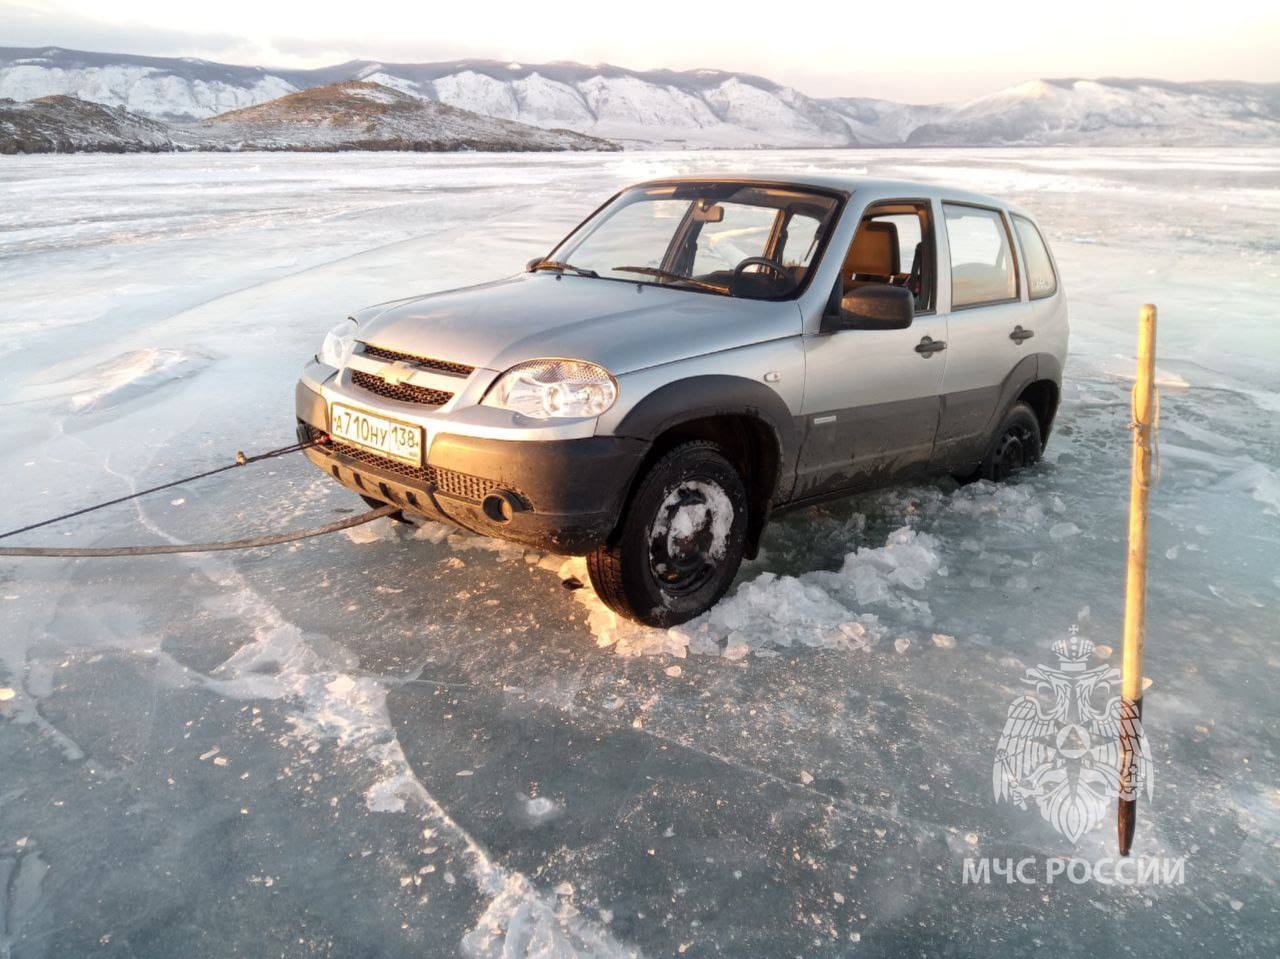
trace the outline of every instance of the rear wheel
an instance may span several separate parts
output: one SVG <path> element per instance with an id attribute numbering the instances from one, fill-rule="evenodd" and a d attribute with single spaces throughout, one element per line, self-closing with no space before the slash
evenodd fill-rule
<path id="1" fill-rule="evenodd" d="M 685 622 L 707 610 L 724 595 L 735 577 L 744 553 L 747 524 L 747 498 L 743 480 L 715 443 L 695 440 L 675 447 L 656 461 L 640 481 L 613 543 L 599 547 L 587 557 L 591 583 L 602 600 L 619 614 L 647 625 L 665 627 Z"/>
<path id="2" fill-rule="evenodd" d="M 980 465 L 974 477 L 999 482 L 1008 478 L 1018 471 L 1039 461 L 1043 450 L 1043 445 L 1038 421 L 1031 407 L 1023 402 L 1016 402 L 1008 411 L 985 458 Z"/>

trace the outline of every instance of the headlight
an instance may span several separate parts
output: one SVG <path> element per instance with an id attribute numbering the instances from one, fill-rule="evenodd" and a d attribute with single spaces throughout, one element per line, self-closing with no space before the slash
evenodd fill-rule
<path id="1" fill-rule="evenodd" d="M 343 369 L 350 357 L 354 346 L 357 326 L 354 320 L 347 319 L 333 327 L 325 336 L 318 358 L 320 362 L 338 369 Z"/>
<path id="2" fill-rule="evenodd" d="M 518 364 L 503 374 L 490 389 L 482 404 L 512 410 L 536 419 L 598 416 L 610 408 L 618 394 L 617 382 L 605 368 L 585 361 L 557 359 L 537 359 Z"/>

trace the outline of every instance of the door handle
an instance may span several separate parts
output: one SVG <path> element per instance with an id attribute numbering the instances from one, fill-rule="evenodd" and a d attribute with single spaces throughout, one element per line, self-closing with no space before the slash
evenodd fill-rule
<path id="1" fill-rule="evenodd" d="M 1010 339 L 1019 344 L 1034 336 L 1034 331 L 1024 329 L 1018 324 L 1009 335 Z"/>
<path id="2" fill-rule="evenodd" d="M 946 343 L 943 341 L 937 341 L 926 335 L 921 340 L 914 348 L 916 352 L 920 354 L 927 359 L 933 354 L 946 349 Z"/>

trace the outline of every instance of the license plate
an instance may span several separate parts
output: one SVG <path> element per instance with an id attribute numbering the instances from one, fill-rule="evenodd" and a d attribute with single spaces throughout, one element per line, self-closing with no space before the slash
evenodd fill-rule
<path id="1" fill-rule="evenodd" d="M 330 432 L 333 437 L 419 467 L 422 462 L 423 430 L 421 426 L 405 423 L 343 404 L 332 403 L 330 413 Z"/>

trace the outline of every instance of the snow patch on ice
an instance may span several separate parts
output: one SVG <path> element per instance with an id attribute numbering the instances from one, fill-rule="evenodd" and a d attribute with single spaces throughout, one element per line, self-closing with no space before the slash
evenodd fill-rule
<path id="1" fill-rule="evenodd" d="M 493 552 L 502 560 L 507 561 L 523 560 L 526 553 L 526 548 L 509 541 L 471 534 L 463 531 L 451 530 L 446 538 L 449 546 L 456 550 L 481 550 Z"/>
<path id="2" fill-rule="evenodd" d="M 148 348 L 124 353 L 65 378 L 43 383 L 38 378 L 18 393 L 18 402 L 66 400 L 72 412 L 81 413 L 99 410 L 114 406 L 154 390 L 170 382 L 193 375 L 207 364 L 207 357 L 174 349 Z"/>
<path id="3" fill-rule="evenodd" d="M 345 530 L 344 534 L 349 541 L 357 545 L 366 545 L 376 542 L 396 540 L 398 534 L 397 523 L 389 518 L 384 517 L 368 523 Z"/>
<path id="4" fill-rule="evenodd" d="M 1280 478 L 1272 467 L 1244 455 L 1230 456 L 1206 450 L 1163 442 L 1159 447 L 1160 456 L 1165 465 L 1190 466 L 1217 474 L 1216 481 L 1211 488 L 1218 492 L 1247 492 L 1264 507 L 1263 512 L 1270 515 L 1280 515 Z"/>
<path id="5" fill-rule="evenodd" d="M 1280 413 L 1280 392 L 1259 390 L 1219 385 L 1217 388 L 1237 393 L 1244 396 L 1265 412 Z"/>
<path id="6" fill-rule="evenodd" d="M 1280 516 L 1280 479 L 1266 464 L 1256 462 L 1239 470 L 1218 484 L 1218 489 L 1226 491 L 1248 491 L 1254 499 L 1263 504 L 1265 513 L 1275 516 Z"/>
<path id="7" fill-rule="evenodd" d="M 559 562 L 556 573 L 562 581 L 576 579 L 585 586 L 572 592 L 575 602 L 586 608 L 588 628 L 600 647 L 613 647 L 616 653 L 623 656 L 668 655 L 685 658 L 688 640 L 667 630 L 653 629 L 620 617 L 601 600 L 591 587 L 585 561 L 582 557 L 573 557 Z M 547 565 L 552 565 L 555 561 L 549 556 Z"/>
<path id="8" fill-rule="evenodd" d="M 463 953 L 474 959 L 572 959 L 576 957 L 606 959 L 639 956 L 638 950 L 622 946 L 605 930 L 585 922 L 572 902 L 572 888 L 566 894 L 553 897 L 530 894 L 528 881 L 520 874 L 509 874 L 472 931 L 465 936 L 462 943 Z"/>
<path id="9" fill-rule="evenodd" d="M 563 807 L 555 801 L 546 797 L 529 797 L 521 795 L 521 799 L 523 811 L 531 825 L 540 825 L 556 817 L 563 811 Z"/>
<path id="10" fill-rule="evenodd" d="M 428 521 L 422 522 L 414 528 L 411 534 L 413 540 L 438 544 L 446 541 L 449 536 L 457 533 L 457 529 L 447 523 Z"/>
<path id="11" fill-rule="evenodd" d="M 880 641 L 888 631 L 876 613 L 863 611 L 866 606 L 896 613 L 899 618 L 930 626 L 932 618 L 928 605 L 911 594 L 922 589 L 934 575 L 947 575 L 936 538 L 904 526 L 890 534 L 884 546 L 859 548 L 847 554 L 839 571 L 814 571 L 797 577 L 767 572 L 739 586 L 736 592 L 705 614 L 685 624 L 665 630 L 649 628 L 618 617 L 588 588 L 576 591 L 573 598 L 588 610 L 588 625 L 598 644 L 624 656 L 667 655 L 683 658 L 689 654 L 719 656 L 732 660 L 795 646 L 850 650 L 863 649 Z M 577 575 L 585 581 L 585 564 L 575 558 L 561 566 L 560 576 Z"/>
<path id="12" fill-rule="evenodd" d="M 862 611 L 868 607 L 897 613 L 899 617 L 929 625 L 932 617 L 927 605 L 913 596 L 936 574 L 946 575 L 936 538 L 904 526 L 891 533 L 883 546 L 858 548 L 847 554 L 839 571 L 813 571 L 796 577 L 766 573 L 742 585 L 737 592 L 697 619 L 672 631 L 687 638 L 690 652 L 705 653 L 739 643 L 751 650 L 800 646 L 857 650 L 882 640 L 886 631 L 877 614 Z"/>
<path id="13" fill-rule="evenodd" d="M 461 948 L 469 956 L 535 959 L 638 956 L 637 952 L 621 945 L 562 898 L 537 890 L 525 876 L 496 863 L 430 794 L 411 768 L 394 730 L 386 704 L 387 688 L 376 679 L 352 674 L 359 661 L 339 644 L 310 639 L 253 591 L 235 571 L 220 563 L 209 574 L 226 589 L 223 614 L 255 624 L 253 638 L 212 671 L 207 684 L 222 695 L 245 699 L 264 698 L 297 702 L 299 709 L 290 718 L 295 735 L 302 741 L 330 741 L 372 763 L 381 773 L 365 792 L 366 807 L 374 812 L 417 812 L 430 822 L 432 829 L 458 850 L 480 892 L 491 899 L 475 928 L 464 937 Z M 446 872 L 445 881 L 457 881 Z"/>

